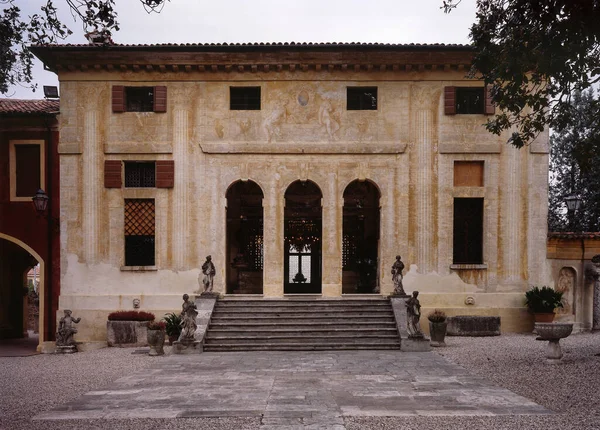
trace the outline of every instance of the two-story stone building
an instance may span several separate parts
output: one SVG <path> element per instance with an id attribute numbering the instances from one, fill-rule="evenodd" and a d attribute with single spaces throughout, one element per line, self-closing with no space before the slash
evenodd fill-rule
<path id="1" fill-rule="evenodd" d="M 468 45 L 292 44 L 80 45 L 33 47 L 33 52 L 59 77 L 61 89 L 60 137 L 62 262 L 60 307 L 84 316 L 78 339 L 103 340 L 107 312 L 131 308 L 133 298 L 141 299 L 141 308 L 161 313 L 179 308 L 182 293 L 197 291 L 201 265 L 209 254 L 216 266 L 215 291 L 224 294 L 256 294 L 268 298 L 307 293 L 327 297 L 351 297 L 356 294 L 390 294 L 393 289 L 390 270 L 398 254 L 406 264 L 404 284 L 407 291 L 420 290 L 423 308 L 441 307 L 451 314 L 501 315 L 503 331 L 526 331 L 531 323 L 522 303 L 527 285 L 551 282 L 546 258 L 548 141 L 547 133 L 521 151 L 505 144 L 507 136 L 492 136 L 481 126 L 495 110 L 481 81 L 466 78 L 472 53 Z"/>

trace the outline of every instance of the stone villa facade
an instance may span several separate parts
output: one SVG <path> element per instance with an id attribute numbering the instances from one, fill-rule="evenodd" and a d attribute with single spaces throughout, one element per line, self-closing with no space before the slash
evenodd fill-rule
<path id="1" fill-rule="evenodd" d="M 405 291 L 419 290 L 424 314 L 436 306 L 451 315 L 501 315 L 503 331 L 528 331 L 532 321 L 523 305 L 523 294 L 530 284 L 552 284 L 551 271 L 546 258 L 548 165 L 548 134 L 541 135 L 531 146 L 518 150 L 506 144 L 507 137 L 488 134 L 482 125 L 494 111 L 482 82 L 466 78 L 471 55 L 468 45 L 289 44 L 201 45 L 76 45 L 33 47 L 34 52 L 60 79 L 60 176 L 61 288 L 58 315 L 66 308 L 81 316 L 78 340 L 105 341 L 106 314 L 117 309 L 131 309 L 133 300 L 140 299 L 142 309 L 161 315 L 179 308 L 182 294 L 198 291 L 202 264 L 210 254 L 215 265 L 214 291 L 224 294 L 249 294 L 272 298 L 304 293 L 324 297 L 352 297 L 363 294 L 389 295 L 393 290 L 390 270 L 397 254 L 403 256 Z"/>

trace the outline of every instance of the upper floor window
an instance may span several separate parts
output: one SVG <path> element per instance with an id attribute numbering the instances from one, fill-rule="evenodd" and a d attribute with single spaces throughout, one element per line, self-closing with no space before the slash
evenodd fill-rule
<path id="1" fill-rule="evenodd" d="M 465 187 L 484 187 L 484 161 L 472 161 L 454 160 L 454 186 Z"/>
<path id="2" fill-rule="evenodd" d="M 153 86 L 149 87 L 135 86 L 124 86 L 116 85 L 112 87 L 112 112 L 166 112 L 167 90 L 165 86 Z"/>
<path id="3" fill-rule="evenodd" d="M 125 187 L 155 187 L 156 169 L 155 162 L 151 162 L 125 161 Z"/>
<path id="4" fill-rule="evenodd" d="M 44 181 L 44 140 L 11 140 L 9 148 L 10 195 L 11 201 L 31 201 L 31 197 L 35 195 L 38 189 L 45 188 Z"/>
<path id="5" fill-rule="evenodd" d="M 377 110 L 377 87 L 347 87 L 347 110 Z"/>
<path id="6" fill-rule="evenodd" d="M 450 86 L 444 88 L 444 110 L 446 115 L 465 114 L 480 114 L 493 115 L 495 112 L 495 106 L 492 101 L 489 88 L 479 87 L 458 87 Z"/>
<path id="7" fill-rule="evenodd" d="M 230 87 L 230 110 L 261 110 L 261 87 Z"/>

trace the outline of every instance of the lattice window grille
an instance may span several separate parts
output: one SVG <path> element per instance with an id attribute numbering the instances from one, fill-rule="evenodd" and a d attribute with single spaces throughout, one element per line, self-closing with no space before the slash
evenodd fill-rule
<path id="1" fill-rule="evenodd" d="M 125 217 L 124 228 L 125 236 L 155 236 L 155 203 L 153 199 L 127 199 L 125 202 L 125 209 L 124 213 Z"/>
<path id="2" fill-rule="evenodd" d="M 156 181 L 156 168 L 154 162 L 125 162 L 125 187 L 155 187 Z"/>

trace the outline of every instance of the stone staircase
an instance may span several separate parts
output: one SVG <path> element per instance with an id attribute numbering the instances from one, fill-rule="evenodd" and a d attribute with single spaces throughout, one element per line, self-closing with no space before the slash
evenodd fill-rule
<path id="1" fill-rule="evenodd" d="M 255 299 L 225 298 L 217 301 L 204 341 L 204 351 L 292 350 L 347 350 L 370 349 L 400 349 L 400 339 L 390 301 L 383 298 L 345 299 L 300 298 L 275 300 L 271 299 Z"/>

